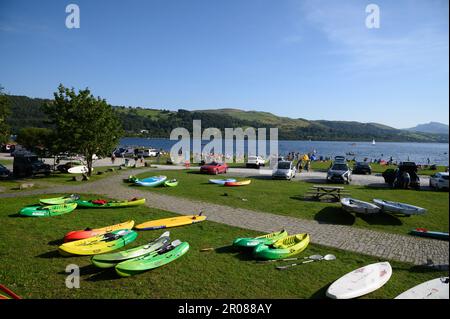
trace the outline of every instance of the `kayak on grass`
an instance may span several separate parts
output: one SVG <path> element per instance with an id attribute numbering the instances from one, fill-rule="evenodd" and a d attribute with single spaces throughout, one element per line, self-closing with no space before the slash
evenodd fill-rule
<path id="1" fill-rule="evenodd" d="M 22 298 L 5 286 L 1 284 L 0 285 L 0 299 L 22 299 Z"/>
<path id="2" fill-rule="evenodd" d="M 377 205 L 370 203 L 358 200 L 351 198 L 342 198 L 341 201 L 340 200 L 343 210 L 344 210 L 350 213 L 372 214 L 379 213 L 380 209 Z"/>
<path id="3" fill-rule="evenodd" d="M 141 257 L 139 257 L 122 262 L 116 265 L 115 269 L 118 274 L 123 277 L 131 276 L 142 272 L 162 266 L 175 260 L 184 255 L 189 249 L 189 245 L 187 242 L 183 242 L 176 240 L 166 247 L 154 252 L 148 254 Z"/>
<path id="4" fill-rule="evenodd" d="M 69 204 L 55 205 L 43 206 L 39 205 L 29 206 L 23 208 L 19 211 L 19 215 L 29 217 L 47 217 L 56 216 L 72 212 L 77 207 L 77 203 L 67 203 Z"/>
<path id="5" fill-rule="evenodd" d="M 72 194 L 68 196 L 52 198 L 40 199 L 40 204 L 43 205 L 58 205 L 71 203 L 76 201 L 80 199 L 80 196 L 76 194 Z"/>
<path id="6" fill-rule="evenodd" d="M 170 243 L 170 232 L 166 231 L 158 238 L 144 245 L 138 246 L 138 247 L 115 253 L 96 255 L 91 258 L 91 262 L 97 267 L 102 268 L 112 268 L 117 264 L 127 260 L 139 257 L 161 249 L 169 245 Z"/>
<path id="7" fill-rule="evenodd" d="M 265 259 L 281 259 L 285 258 L 301 253 L 308 245 L 310 241 L 310 238 L 308 234 L 297 234 L 280 239 L 271 245 L 260 244 L 255 247 L 253 253 L 256 258 Z"/>
<path id="8" fill-rule="evenodd" d="M 449 299 L 449 277 L 440 277 L 425 282 L 418 285 L 402 293 L 393 299 Z"/>
<path id="9" fill-rule="evenodd" d="M 373 201 L 376 205 L 380 207 L 383 212 L 402 214 L 410 216 L 411 215 L 419 215 L 424 214 L 428 211 L 425 209 L 420 207 L 407 204 L 398 202 L 388 201 L 380 199 L 373 199 Z"/>
<path id="10" fill-rule="evenodd" d="M 182 226 L 200 222 L 204 221 L 208 217 L 202 216 L 202 212 L 198 215 L 191 215 L 174 217 L 155 220 L 152 220 L 135 226 L 135 229 L 142 230 L 152 230 L 166 228 Z"/>
<path id="11" fill-rule="evenodd" d="M 228 182 L 236 182 L 236 179 L 230 178 L 228 179 L 209 179 L 209 183 L 217 184 L 222 185 L 223 185 Z"/>
<path id="12" fill-rule="evenodd" d="M 433 231 L 429 231 L 428 229 L 424 228 L 416 228 L 414 229 L 409 232 L 413 235 L 425 237 L 429 237 L 439 239 L 449 240 L 449 233 Z"/>
<path id="13" fill-rule="evenodd" d="M 140 186 L 155 187 L 160 185 L 164 183 L 167 179 L 167 177 L 165 176 L 154 176 L 140 180 L 139 179 L 135 181 L 135 184 Z"/>
<path id="14" fill-rule="evenodd" d="M 64 242 L 68 242 L 72 241 L 85 239 L 96 236 L 105 234 L 106 233 L 121 229 L 132 229 L 134 225 L 134 220 L 129 220 L 131 221 L 126 221 L 126 222 L 95 229 L 87 228 L 83 230 L 80 230 L 72 231 L 66 234 L 64 238 Z"/>
<path id="15" fill-rule="evenodd" d="M 145 204 L 145 198 L 133 198 L 133 199 L 122 201 L 110 201 L 102 199 L 90 200 L 77 200 L 76 203 L 77 203 L 79 207 L 90 208 L 109 208 L 128 207 L 141 205 Z"/>
<path id="16" fill-rule="evenodd" d="M 169 187 L 174 187 L 178 186 L 178 182 L 179 183 L 177 179 L 170 179 L 172 180 L 167 180 L 164 182 L 164 186 Z"/>
<path id="17" fill-rule="evenodd" d="M 226 181 L 224 185 L 227 186 L 231 187 L 236 186 L 245 186 L 250 184 L 251 182 L 251 180 L 243 180 L 243 181 L 227 182 Z"/>
<path id="18" fill-rule="evenodd" d="M 233 242 L 233 246 L 240 247 L 254 247 L 260 244 L 271 245 L 275 243 L 275 242 L 288 236 L 288 234 L 286 230 L 281 230 L 281 231 L 270 233 L 265 235 L 259 236 L 252 238 L 236 238 Z"/>
<path id="19" fill-rule="evenodd" d="M 134 241 L 138 235 L 135 231 L 127 229 L 120 229 L 112 232 L 97 236 L 91 237 L 86 239 L 69 242 L 63 244 L 59 246 L 59 250 L 60 254 L 64 256 L 71 255 L 92 255 L 104 253 L 112 251 L 121 248 L 130 243 Z"/>

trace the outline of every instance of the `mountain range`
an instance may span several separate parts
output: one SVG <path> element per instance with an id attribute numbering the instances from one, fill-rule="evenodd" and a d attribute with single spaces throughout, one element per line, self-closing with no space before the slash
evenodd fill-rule
<path id="1" fill-rule="evenodd" d="M 437 122 L 428 122 L 430 123 L 420 124 L 412 128 L 408 128 L 404 130 L 418 132 L 430 133 L 437 134 L 449 134 L 449 125 Z"/>
<path id="2" fill-rule="evenodd" d="M 385 141 L 408 142 L 441 142 L 448 143 L 448 125 L 446 134 L 397 129 L 378 123 L 364 123 L 352 121 L 345 121 L 309 120 L 301 118 L 295 118 L 281 117 L 268 112 L 250 111 L 245 111 L 237 109 L 217 109 L 189 111 L 182 109 L 175 111 L 161 109 L 124 106 L 113 106 L 121 121 L 127 136 L 140 136 L 158 138 L 168 138 L 173 128 L 183 127 L 192 132 L 192 120 L 197 119 L 202 121 L 202 129 L 214 126 L 223 132 L 225 128 L 247 127 L 262 128 L 278 127 L 279 140 L 330 140 L 353 141 L 371 141 L 375 139 L 379 142 Z M 42 110 L 42 104 L 51 100 L 14 95 L 7 95 L 11 105 L 11 114 L 7 121 L 11 127 L 14 134 L 18 133 L 21 128 L 30 126 L 39 127 L 48 127 L 46 116 Z"/>

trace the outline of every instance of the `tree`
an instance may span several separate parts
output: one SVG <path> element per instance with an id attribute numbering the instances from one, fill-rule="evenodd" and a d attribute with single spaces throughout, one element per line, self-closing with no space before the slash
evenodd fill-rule
<path id="1" fill-rule="evenodd" d="M 53 153 L 53 147 L 52 143 L 54 136 L 52 130 L 45 128 L 29 127 L 21 129 L 17 136 L 17 143 L 21 145 L 27 149 L 33 152 L 43 156 L 48 153 Z"/>
<path id="2" fill-rule="evenodd" d="M 9 142 L 10 130 L 9 126 L 6 122 L 6 120 L 10 114 L 10 105 L 7 97 L 3 92 L 3 87 L 0 86 L 0 144 L 3 144 Z"/>
<path id="3" fill-rule="evenodd" d="M 54 143 L 56 148 L 60 151 L 66 151 L 83 155 L 85 158 L 89 176 L 91 175 L 93 159 L 92 158 L 94 154 L 103 156 L 108 155 L 116 146 L 123 133 L 123 129 L 115 111 L 105 100 L 99 97 L 95 98 L 91 93 L 89 89 L 81 90 L 76 93 L 74 89 L 65 88 L 61 83 L 54 95 L 54 101 L 45 104 L 44 109 L 54 130 Z"/>

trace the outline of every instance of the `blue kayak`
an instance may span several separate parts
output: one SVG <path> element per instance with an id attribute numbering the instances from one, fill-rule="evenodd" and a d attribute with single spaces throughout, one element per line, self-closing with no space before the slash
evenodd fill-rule
<path id="1" fill-rule="evenodd" d="M 449 240 L 449 233 L 440 232 L 434 231 L 430 231 L 424 228 L 418 228 L 411 230 L 410 233 L 417 236 L 434 238 L 438 239 Z"/>
<path id="2" fill-rule="evenodd" d="M 215 184 L 223 185 L 227 182 L 236 182 L 236 179 L 232 179 L 232 178 L 230 179 L 210 179 L 209 182 Z"/>
<path id="3" fill-rule="evenodd" d="M 167 177 L 165 176 L 154 176 L 140 180 L 139 179 L 134 182 L 137 185 L 143 186 L 152 187 L 158 186 L 162 184 L 166 181 Z"/>

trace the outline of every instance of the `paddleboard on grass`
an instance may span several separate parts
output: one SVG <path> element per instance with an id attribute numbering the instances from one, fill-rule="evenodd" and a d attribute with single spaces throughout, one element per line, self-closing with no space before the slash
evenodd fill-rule
<path id="1" fill-rule="evenodd" d="M 449 299 L 449 277 L 442 277 L 440 278 L 436 278 L 432 280 L 427 281 L 412 288 L 395 297 L 395 299 Z"/>
<path id="2" fill-rule="evenodd" d="M 182 216 L 162 219 L 149 221 L 135 226 L 135 229 L 142 230 L 152 230 L 166 228 L 181 226 L 200 222 L 205 220 L 207 216 L 195 215 L 188 215 L 186 216 Z"/>
<path id="3" fill-rule="evenodd" d="M 73 167 L 68 170 L 68 173 L 75 174 L 81 174 L 89 172 L 87 166 L 81 165 L 82 166 L 77 166 Z M 91 170 L 94 171 L 94 169 L 92 166 Z"/>
<path id="4" fill-rule="evenodd" d="M 381 262 L 368 265 L 355 270 L 345 275 L 334 282 L 328 289 L 326 293 L 327 297 L 334 299 L 347 299 L 356 298 L 370 293 L 378 289 L 388 282 L 392 274 L 392 269 L 389 262 Z"/>

